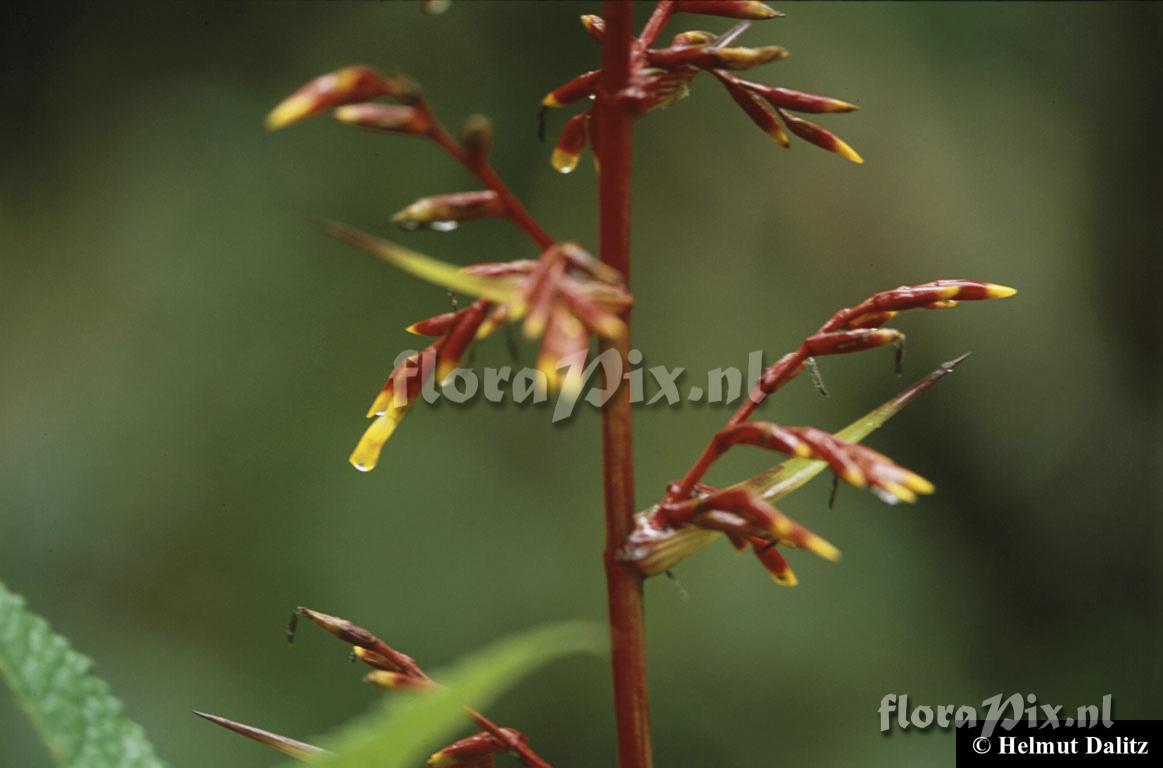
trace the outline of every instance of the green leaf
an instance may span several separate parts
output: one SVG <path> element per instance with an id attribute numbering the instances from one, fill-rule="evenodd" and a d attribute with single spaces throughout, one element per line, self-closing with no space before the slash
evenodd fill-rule
<path id="1" fill-rule="evenodd" d="M 463 659 L 450 668 L 432 675 L 447 688 L 427 693 L 388 692 L 381 707 L 343 727 L 329 738 L 313 739 L 336 754 L 312 760 L 312 764 L 334 768 L 413 768 L 422 765 L 425 757 L 453 740 L 459 732 L 469 733 L 476 730 L 464 713 L 463 706 L 484 709 L 509 687 L 541 666 L 566 655 L 604 652 L 607 643 L 606 630 L 592 623 L 570 622 L 536 628 L 504 639 Z M 536 734 L 529 735 L 536 742 Z"/>
<path id="2" fill-rule="evenodd" d="M 322 221 L 320 225 L 324 232 L 416 277 L 447 289 L 501 303 L 511 303 L 519 294 L 511 283 L 494 278 L 487 278 L 466 273 L 454 266 L 338 222 Z"/>
<path id="3" fill-rule="evenodd" d="M 160 768 L 165 765 L 156 755 L 142 728 L 124 716 L 122 703 L 112 695 L 104 682 L 90 674 L 92 662 L 74 650 L 66 639 L 52 632 L 45 620 L 27 610 L 23 599 L 0 584 L 0 676 L 12 690 L 16 701 L 29 717 L 58 764 L 71 768 Z"/>

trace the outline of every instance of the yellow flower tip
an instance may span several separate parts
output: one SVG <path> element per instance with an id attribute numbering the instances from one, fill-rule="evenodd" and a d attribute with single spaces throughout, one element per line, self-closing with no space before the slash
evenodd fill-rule
<path id="1" fill-rule="evenodd" d="M 368 673 L 363 677 L 363 682 L 385 688 L 393 688 L 397 686 L 397 682 L 391 673 L 386 673 L 382 670 L 375 670 Z"/>
<path id="2" fill-rule="evenodd" d="M 334 110 L 333 117 L 338 121 L 350 124 L 358 122 L 363 115 L 363 105 L 355 104 L 357 105 L 346 105 L 340 106 Z"/>
<path id="3" fill-rule="evenodd" d="M 626 331 L 625 323 L 618 317 L 611 315 L 597 322 L 595 328 L 598 334 L 606 338 L 615 339 L 622 337 Z"/>
<path id="4" fill-rule="evenodd" d="M 791 534 L 793 527 L 791 521 L 784 517 L 776 517 L 773 521 L 772 531 L 778 539 L 785 539 Z"/>
<path id="5" fill-rule="evenodd" d="M 378 461 L 378 455 L 372 459 L 358 454 L 358 452 L 354 452 L 349 458 L 349 462 L 354 468 L 360 472 L 366 473 L 372 471 Z"/>
<path id="6" fill-rule="evenodd" d="M 410 325 L 405 328 L 406 332 L 415 335 L 423 335 L 417 330 L 418 322 Z"/>
<path id="7" fill-rule="evenodd" d="M 915 503 L 917 496 L 911 489 L 901 484 L 893 482 L 885 482 L 882 487 L 884 491 L 907 503 Z"/>
<path id="8" fill-rule="evenodd" d="M 431 755 L 427 761 L 428 768 L 448 768 L 454 764 L 454 759 L 449 756 L 442 750 Z"/>
<path id="9" fill-rule="evenodd" d="M 366 417 L 370 419 L 382 416 L 388 411 L 396 407 L 394 386 L 385 390 L 381 390 L 367 412 Z"/>
<path id="10" fill-rule="evenodd" d="M 266 128 L 271 131 L 278 130 L 308 117 L 312 114 L 314 102 L 308 95 L 295 95 L 288 98 L 275 107 L 268 115 L 265 122 Z"/>
<path id="11" fill-rule="evenodd" d="M 353 467 L 362 472 L 370 472 L 377 465 L 383 446 L 392 435 L 405 414 L 407 410 L 394 408 L 380 415 L 367 429 L 349 458 L 349 462 Z"/>
<path id="12" fill-rule="evenodd" d="M 435 374 L 436 383 L 443 384 L 448 378 L 457 368 L 457 362 L 446 360 L 440 362 L 437 367 Z"/>
<path id="13" fill-rule="evenodd" d="M 780 574 L 771 574 L 773 580 L 781 586 L 788 587 L 794 587 L 798 585 L 798 580 L 790 568 Z"/>
<path id="14" fill-rule="evenodd" d="M 749 3 L 747 9 L 750 14 L 749 18 L 756 20 L 764 20 L 783 16 L 783 14 L 767 5 L 757 0 Z"/>
<path id="15" fill-rule="evenodd" d="M 544 375 L 547 387 L 550 392 L 557 391 L 562 383 L 562 378 L 552 359 L 543 357 L 538 359 L 537 370 Z"/>
<path id="16" fill-rule="evenodd" d="M 520 299 L 515 299 L 508 305 L 507 318 L 512 321 L 517 321 L 524 317 L 528 309 L 528 304 L 524 301 Z"/>
<path id="17" fill-rule="evenodd" d="M 555 149 L 552 154 L 551 159 L 552 166 L 559 172 L 563 174 L 568 174 L 577 168 L 580 155 L 572 153 L 559 149 Z"/>
<path id="18" fill-rule="evenodd" d="M 986 289 L 986 297 L 992 299 L 996 299 L 1007 298 L 1017 294 L 1017 290 L 1011 287 L 997 284 L 989 284 Z"/>
<path id="19" fill-rule="evenodd" d="M 841 474 L 841 478 L 847 483 L 854 487 L 861 488 L 866 486 L 867 480 L 864 474 L 860 470 L 855 467 L 849 467 Z"/>
<path id="20" fill-rule="evenodd" d="M 811 552 L 824 559 L 834 562 L 839 560 L 841 556 L 840 552 L 836 547 L 819 536 L 812 535 L 806 540 L 805 547 Z"/>
<path id="21" fill-rule="evenodd" d="M 935 486 L 927 479 L 914 473 L 909 473 L 905 479 L 905 485 L 917 493 L 927 495 L 932 495 L 935 491 Z"/>
<path id="22" fill-rule="evenodd" d="M 498 323 L 490 319 L 486 319 L 477 330 L 474 338 L 479 341 L 488 338 L 495 331 L 498 326 Z"/>
<path id="23" fill-rule="evenodd" d="M 552 91 L 543 98 L 541 103 L 543 107 L 552 109 L 561 108 L 563 105 L 558 100 Z"/>
<path id="24" fill-rule="evenodd" d="M 544 333 L 547 320 L 543 317 L 535 315 L 530 315 L 525 321 L 523 328 L 523 333 L 527 339 L 533 340 L 538 338 Z"/>
<path id="25" fill-rule="evenodd" d="M 776 143 L 785 148 L 790 148 L 790 139 L 786 133 L 777 126 L 775 126 L 766 132 Z"/>
<path id="26" fill-rule="evenodd" d="M 842 140 L 837 139 L 835 151 L 844 158 L 856 164 L 863 164 L 864 160 L 852 147 Z"/>

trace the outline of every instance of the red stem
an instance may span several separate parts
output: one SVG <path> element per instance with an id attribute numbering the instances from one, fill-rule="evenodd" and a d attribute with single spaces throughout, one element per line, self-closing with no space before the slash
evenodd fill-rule
<path id="1" fill-rule="evenodd" d="M 632 451 L 632 417 L 629 388 L 618 382 L 618 389 L 603 407 L 603 473 L 606 533 L 605 565 L 611 634 L 613 681 L 620 767 L 625 768 L 651 768 L 653 764 L 650 738 L 641 573 L 617 558 L 617 552 L 633 529 L 635 508 Z M 602 77 L 597 91 L 596 112 L 600 153 L 599 204 L 601 261 L 629 278 L 632 116 L 618 97 L 629 80 L 634 49 L 632 29 L 633 3 L 628 0 L 604 0 L 602 14 L 607 26 L 602 49 Z M 603 349 L 616 348 L 625 367 L 629 344 L 629 311 L 624 316 L 628 331 L 615 342 L 602 342 Z"/>
<path id="2" fill-rule="evenodd" d="M 763 372 L 754 388 L 728 421 L 724 430 L 737 426 L 750 418 L 766 398 L 800 373 L 811 356 L 806 339 L 796 350 L 783 356 Z M 670 502 L 683 501 L 690 497 L 699 482 L 722 452 L 716 442 L 721 431 L 711 438 L 696 461 L 682 478 L 668 489 L 665 501 Z M 876 311 L 875 296 L 853 307 L 841 309 L 817 330 L 816 334 L 829 333 L 843 328 L 849 320 L 867 312 Z"/>
<path id="3" fill-rule="evenodd" d="M 637 42 L 637 48 L 640 52 L 650 47 L 656 40 L 673 13 L 674 0 L 660 0 L 646 24 Z"/>
<path id="4" fill-rule="evenodd" d="M 459 142 L 442 126 L 425 100 L 420 106 L 428 115 L 432 126 L 429 132 L 431 139 L 484 184 L 497 194 L 511 221 L 544 250 L 553 245 L 556 241 L 549 233 L 542 228 L 486 160 L 475 161 L 471 159 Z"/>

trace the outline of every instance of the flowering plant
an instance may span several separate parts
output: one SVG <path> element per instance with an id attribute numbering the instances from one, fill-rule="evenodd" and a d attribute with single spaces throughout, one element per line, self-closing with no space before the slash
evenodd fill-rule
<path id="1" fill-rule="evenodd" d="M 468 117 L 457 137 L 442 124 L 422 89 L 406 76 L 357 64 L 313 79 L 277 106 L 266 119 L 275 130 L 329 112 L 340 122 L 368 130 L 423 139 L 435 145 L 474 176 L 483 189 L 425 197 L 401 209 L 392 219 L 403 227 L 445 231 L 483 217 L 507 219 L 533 241 L 531 258 L 474 264 L 458 268 L 344 224 L 324 222 L 324 232 L 381 260 L 472 300 L 468 304 L 412 323 L 408 331 L 432 339 L 426 348 L 399 361 L 366 412 L 371 421 L 349 457 L 355 468 L 369 472 L 424 388 L 453 374 L 472 345 L 506 324 L 518 324 L 528 339 L 540 341 L 538 367 L 544 389 L 575 391 L 582 382 L 560 372 L 562 360 L 587 356 L 593 345 L 627 359 L 630 333 L 630 164 L 635 120 L 686 97 L 702 72 L 719 82 L 750 121 L 784 148 L 790 146 L 790 134 L 858 164 L 864 160 L 834 133 L 798 115 L 850 112 L 857 108 L 846 101 L 743 79 L 738 73 L 785 59 L 789 52 L 778 46 L 741 47 L 738 41 L 751 24 L 782 15 L 754 0 L 661 0 L 638 35 L 632 31 L 633 3 L 605 0 L 602 15 L 582 16 L 583 29 L 601 46 L 601 65 L 551 90 L 542 101 L 542 131 L 549 111 L 581 103 L 585 107 L 565 122 L 549 160 L 562 173 L 574 172 L 586 147 L 592 148 L 599 181 L 600 234 L 596 258 L 581 243 L 552 236 L 519 201 L 489 162 L 494 135 L 487 117 Z M 739 550 L 750 549 L 778 584 L 797 583 L 783 552 L 800 548 L 831 561 L 840 557 L 837 548 L 773 506 L 827 467 L 839 481 L 870 490 L 889 503 L 910 502 L 934 490 L 932 483 L 859 442 L 964 358 L 953 359 L 840 433 L 751 419 L 768 397 L 805 370 L 818 380 L 815 359 L 894 345 L 899 363 L 905 337 L 887 325 L 899 311 L 951 308 L 962 302 L 1008 297 L 1014 289 L 978 280 L 952 279 L 884 290 L 840 311 L 762 373 L 749 396 L 682 475 L 646 511 L 635 508 L 631 438 L 632 416 L 627 388 L 612 382 L 614 394 L 603 406 L 603 480 L 606 532 L 605 560 L 620 766 L 630 768 L 652 766 L 642 613 L 642 579 L 664 572 L 720 534 Z M 354 657 L 372 668 L 366 679 L 377 686 L 428 695 L 443 689 L 412 660 L 357 624 L 301 607 L 297 612 L 353 647 Z M 481 730 L 435 752 L 428 763 L 435 768 L 482 768 L 508 752 L 526 766 L 548 766 L 519 731 L 496 725 L 470 707 L 466 714 Z M 789 457 L 771 471 L 726 487 L 705 484 L 707 470 L 736 444 L 768 449 Z M 208 714 L 209 719 L 300 759 L 317 760 L 319 748 Z M 664 28 L 678 15 L 733 17 L 740 23 L 722 35 L 689 29 L 658 46 Z"/>

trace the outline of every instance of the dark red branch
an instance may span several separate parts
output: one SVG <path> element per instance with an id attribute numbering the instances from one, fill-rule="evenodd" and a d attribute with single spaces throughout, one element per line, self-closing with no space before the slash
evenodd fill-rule
<path id="1" fill-rule="evenodd" d="M 510 220 L 523 231 L 543 250 L 553 245 L 556 241 L 533 217 L 485 159 L 475 160 L 463 147 L 441 124 L 426 101 L 419 106 L 431 120 L 430 137 L 448 154 L 489 188 L 496 193 Z"/>

